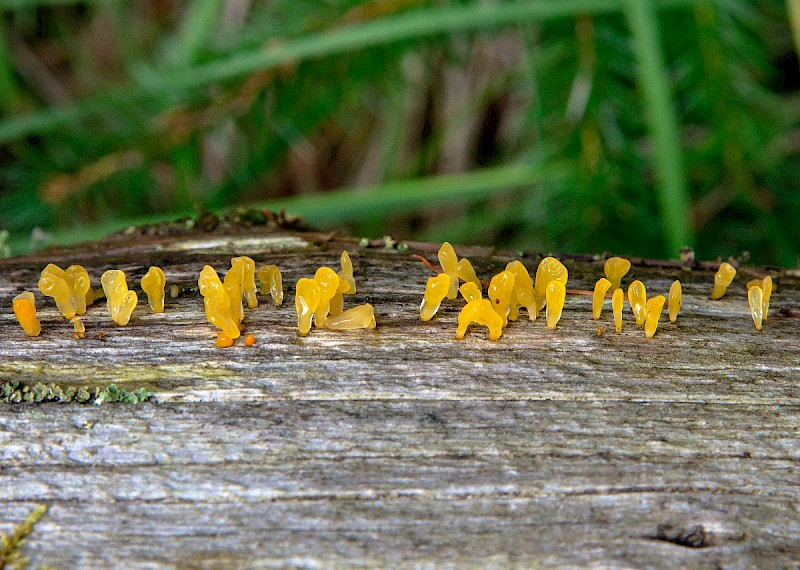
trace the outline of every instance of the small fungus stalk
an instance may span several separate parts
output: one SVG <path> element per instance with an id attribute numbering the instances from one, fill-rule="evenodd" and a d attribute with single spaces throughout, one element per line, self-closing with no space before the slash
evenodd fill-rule
<path id="1" fill-rule="evenodd" d="M 730 264 L 724 261 L 720 266 L 714 277 L 714 286 L 709 298 L 716 301 L 723 296 L 736 275 L 736 269 Z"/>
<path id="2" fill-rule="evenodd" d="M 768 321 L 769 304 L 773 288 L 773 284 L 771 276 L 767 275 L 763 280 L 762 288 L 763 294 L 762 293 L 763 298 L 762 302 L 763 312 L 763 320 L 764 322 Z"/>
<path id="3" fill-rule="evenodd" d="M 515 280 L 514 273 L 505 270 L 492 277 L 487 291 L 487 295 L 491 301 L 493 308 L 501 318 L 503 327 L 507 326 Z"/>
<path id="4" fill-rule="evenodd" d="M 370 304 L 365 304 L 343 311 L 338 315 L 327 318 L 326 328 L 334 330 L 376 329 L 376 323 L 373 306 Z"/>
<path id="5" fill-rule="evenodd" d="M 546 305 L 546 293 L 548 285 L 552 281 L 557 281 L 561 283 L 566 287 L 568 279 L 568 270 L 561 262 L 552 257 L 545 257 L 539 264 L 537 268 L 534 287 L 534 292 L 537 304 L 537 311 L 541 310 Z"/>
<path id="6" fill-rule="evenodd" d="M 141 285 L 142 289 L 146 294 L 148 299 L 148 303 L 153 313 L 164 313 L 165 291 L 166 281 L 164 271 L 160 268 L 155 266 L 151 266 L 141 280 Z"/>
<path id="7" fill-rule="evenodd" d="M 296 283 L 295 305 L 298 321 L 298 329 L 300 334 L 304 336 L 308 334 L 311 328 L 313 317 L 318 308 L 320 301 L 320 290 L 317 283 L 314 279 L 302 278 Z"/>
<path id="8" fill-rule="evenodd" d="M 320 294 L 319 302 L 314 315 L 314 322 L 316 327 L 325 327 L 328 316 L 331 311 L 331 301 L 339 294 L 340 279 L 334 270 L 328 267 L 323 266 L 318 269 L 315 274 L 314 279 L 318 286 Z"/>
<path id="9" fill-rule="evenodd" d="M 506 271 L 510 271 L 514 276 L 514 285 L 510 310 L 509 319 L 517 320 L 518 307 L 524 307 L 528 313 L 528 317 L 530 321 L 536 320 L 538 316 L 538 311 L 535 297 L 533 281 L 524 265 L 518 261 L 512 261 L 507 264 Z"/>
<path id="10" fill-rule="evenodd" d="M 271 295 L 274 305 L 278 306 L 282 305 L 283 301 L 282 275 L 277 265 L 267 265 L 259 268 L 257 274 L 260 286 L 259 291 L 262 295 Z"/>
<path id="11" fill-rule="evenodd" d="M 34 337 L 39 336 L 41 329 L 40 322 L 36 315 L 35 298 L 32 292 L 26 291 L 14 297 L 12 304 L 14 315 L 28 337 Z"/>
<path id="12" fill-rule="evenodd" d="M 679 280 L 675 280 L 672 284 L 669 291 L 668 312 L 670 322 L 676 322 L 682 303 L 682 287 Z"/>
<path id="13" fill-rule="evenodd" d="M 764 314 L 763 309 L 763 299 L 764 297 L 762 288 L 758 286 L 753 286 L 748 291 L 748 300 L 752 317 L 756 330 L 762 331 L 763 327 L 763 318 Z"/>
<path id="14" fill-rule="evenodd" d="M 623 316 L 624 294 L 621 288 L 614 291 L 612 295 L 612 307 L 615 325 L 615 329 L 618 334 L 622 332 Z"/>
<path id="15" fill-rule="evenodd" d="M 608 279 L 604 278 L 600 278 L 596 283 L 592 298 L 592 311 L 593 319 L 596 320 L 600 318 L 606 294 L 612 285 Z"/>
<path id="16" fill-rule="evenodd" d="M 459 282 L 458 275 L 458 258 L 452 246 L 449 242 L 444 242 L 438 252 L 438 258 L 443 271 L 446 274 L 450 277 L 449 287 L 447 292 L 446 297 L 451 300 L 456 298 L 458 294 L 458 286 Z"/>
<path id="17" fill-rule="evenodd" d="M 635 280 L 630 285 L 628 289 L 628 300 L 635 318 L 636 324 L 641 327 L 644 323 L 646 318 L 646 289 L 644 284 L 640 280 Z"/>

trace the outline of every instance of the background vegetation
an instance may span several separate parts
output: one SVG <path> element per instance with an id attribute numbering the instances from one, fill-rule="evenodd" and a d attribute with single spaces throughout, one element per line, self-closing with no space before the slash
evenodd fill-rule
<path id="1" fill-rule="evenodd" d="M 800 247 L 800 76 L 789 16 L 798 1 L 758 0 L 536 0 L 471 2 L 408 0 L 255 0 L 131 1 L 0 0 L 0 226 L 11 232 L 10 244 L 19 252 L 51 240 L 84 240 L 128 224 L 191 213 L 197 204 L 215 210 L 242 204 L 276 208 L 281 205 L 321 227 L 348 227 L 359 236 L 493 243 L 514 249 L 599 252 L 675 258 L 682 245 L 693 245 L 702 259 L 750 253 L 756 262 L 796 265 Z"/>

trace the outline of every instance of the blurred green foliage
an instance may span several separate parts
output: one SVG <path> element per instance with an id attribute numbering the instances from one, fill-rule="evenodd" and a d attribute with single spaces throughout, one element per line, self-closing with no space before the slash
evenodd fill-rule
<path id="1" fill-rule="evenodd" d="M 701 259 L 750 253 L 756 262 L 795 265 L 800 249 L 800 78 L 786 5 L 778 0 L 550 0 L 506 2 L 259 0 L 130 1 L 0 0 L 0 225 L 18 252 L 30 246 L 33 227 L 64 241 L 90 238 L 125 225 L 188 214 L 197 204 L 215 210 L 242 204 L 273 208 L 282 206 L 322 227 L 347 227 L 359 235 L 495 244 L 513 249 L 600 252 L 675 258 L 681 245 L 694 245 Z"/>

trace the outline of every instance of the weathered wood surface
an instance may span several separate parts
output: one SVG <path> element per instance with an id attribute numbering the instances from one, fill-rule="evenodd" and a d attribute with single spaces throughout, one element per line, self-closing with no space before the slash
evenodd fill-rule
<path id="1" fill-rule="evenodd" d="M 649 291 L 665 292 L 676 276 L 684 282 L 685 306 L 677 324 L 662 323 L 658 336 L 647 342 L 628 314 L 622 335 L 614 334 L 609 309 L 601 322 L 609 331 L 599 337 L 588 297 L 570 296 L 557 332 L 546 329 L 543 321 L 513 323 L 496 344 L 474 330 L 463 343 L 453 340 L 458 304 L 449 302 L 430 324 L 417 320 L 421 291 L 431 271 L 410 255 L 420 251 L 435 261 L 434 246 L 402 252 L 360 247 L 356 241 L 309 234 L 267 233 L 263 230 L 228 239 L 202 234 L 165 238 L 136 236 L 107 240 L 93 249 L 68 249 L 0 262 L 0 380 L 149 387 L 156 397 L 145 405 L 0 404 L 0 532 L 7 532 L 38 504 L 52 505 L 25 545 L 33 564 L 69 568 L 203 568 L 448 566 L 477 567 L 796 568 L 800 561 L 800 369 L 798 278 L 790 273 L 773 271 L 779 287 L 763 334 L 753 328 L 740 281 L 721 302 L 707 300 L 712 271 L 637 266 L 629 276 L 644 279 Z M 84 263 L 95 282 L 106 268 L 122 268 L 138 280 L 151 262 L 163 265 L 169 281 L 185 288 L 162 315 L 152 315 L 142 302 L 128 327 L 114 327 L 100 302 L 89 310 L 86 340 L 73 340 L 71 325 L 56 315 L 54 303 L 38 301 L 44 329 L 41 338 L 25 339 L 9 311 L 11 296 L 34 286 L 46 262 Z M 280 309 L 265 300 L 244 319 L 259 344 L 217 350 L 214 329 L 204 321 L 195 277 L 206 262 L 224 270 L 234 252 L 282 267 L 287 298 Z M 322 264 L 335 265 L 344 246 L 353 256 L 359 293 L 345 303 L 372 302 L 378 316 L 378 330 L 344 333 L 316 330 L 303 340 L 296 337 L 292 284 Z M 589 289 L 602 273 L 602 263 L 568 260 L 571 287 Z M 484 275 L 501 268 L 511 257 L 481 249 L 461 249 Z"/>

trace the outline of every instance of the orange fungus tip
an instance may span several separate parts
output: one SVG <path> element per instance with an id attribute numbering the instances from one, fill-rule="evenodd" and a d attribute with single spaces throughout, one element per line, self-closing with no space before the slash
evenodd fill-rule
<path id="1" fill-rule="evenodd" d="M 256 343 L 255 337 L 253 334 L 247 334 L 244 341 L 246 346 L 252 346 Z"/>
<path id="2" fill-rule="evenodd" d="M 234 339 L 229 336 L 223 332 L 220 332 L 217 337 L 216 342 L 216 346 L 221 348 L 225 348 L 230 347 L 234 344 Z"/>

